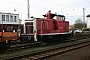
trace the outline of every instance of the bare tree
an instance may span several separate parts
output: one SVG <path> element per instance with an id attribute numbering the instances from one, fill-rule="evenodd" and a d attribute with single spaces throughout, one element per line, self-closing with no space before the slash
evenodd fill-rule
<path id="1" fill-rule="evenodd" d="M 82 19 L 77 19 L 75 22 L 74 26 L 76 27 L 74 28 L 79 28 L 79 29 L 83 28 L 83 26 Z"/>

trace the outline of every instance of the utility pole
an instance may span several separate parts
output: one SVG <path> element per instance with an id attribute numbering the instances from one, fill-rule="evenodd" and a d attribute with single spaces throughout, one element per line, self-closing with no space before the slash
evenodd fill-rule
<path id="1" fill-rule="evenodd" d="M 83 8 L 83 26 L 85 29 L 85 8 Z"/>
<path id="2" fill-rule="evenodd" d="M 28 14 L 27 15 L 28 20 L 30 16 L 30 11 L 29 0 L 27 0 L 27 5 L 28 3 L 27 8 L 28 13 L 27 11 Z"/>

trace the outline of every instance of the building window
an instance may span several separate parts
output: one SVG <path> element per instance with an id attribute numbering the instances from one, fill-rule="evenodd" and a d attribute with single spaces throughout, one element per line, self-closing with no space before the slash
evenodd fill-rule
<path id="1" fill-rule="evenodd" d="M 14 16 L 14 22 L 16 22 L 16 16 Z"/>
<path id="2" fill-rule="evenodd" d="M 9 21 L 9 15 L 6 15 L 6 21 Z"/>
<path id="3" fill-rule="evenodd" d="M 5 21 L 5 15 L 2 15 L 2 21 Z"/>
<path id="4" fill-rule="evenodd" d="M 13 16 L 11 14 L 10 18 L 10 22 L 13 22 Z"/>

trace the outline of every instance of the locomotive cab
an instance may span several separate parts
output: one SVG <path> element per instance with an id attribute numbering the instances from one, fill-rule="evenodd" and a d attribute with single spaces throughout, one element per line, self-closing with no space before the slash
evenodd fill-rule
<path id="1" fill-rule="evenodd" d="M 37 41 L 36 35 L 37 35 L 36 23 L 36 19 L 32 17 L 30 18 L 32 19 L 26 20 L 25 21 L 24 28 L 27 28 L 23 30 L 26 31 L 23 33 L 29 34 L 34 36 L 34 41 Z"/>
<path id="2" fill-rule="evenodd" d="M 24 31 L 24 33 L 21 33 L 20 38 L 20 40 L 29 40 L 30 42 L 37 41 L 36 36 L 37 32 L 36 25 L 36 19 L 32 17 L 33 18 L 27 19 L 24 21 L 24 27 L 23 25 Z M 22 31 L 22 30 L 21 29 L 21 31 Z"/>
<path id="3" fill-rule="evenodd" d="M 53 19 L 55 17 L 56 17 L 55 20 L 64 21 L 65 21 L 65 16 L 63 15 L 51 14 L 50 15 L 49 19 Z M 48 17 L 46 13 L 45 15 L 43 15 L 45 19 L 49 18 Z M 45 17 L 46 17 L 47 18 L 45 18 Z M 50 17 L 51 17 L 52 18 L 50 18 Z"/>
<path id="4" fill-rule="evenodd" d="M 56 15 L 56 20 L 65 21 L 65 16 L 63 15 Z"/>

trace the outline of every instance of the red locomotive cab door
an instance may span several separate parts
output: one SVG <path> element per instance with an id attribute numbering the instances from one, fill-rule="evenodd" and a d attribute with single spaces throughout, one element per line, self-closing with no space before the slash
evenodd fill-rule
<path id="1" fill-rule="evenodd" d="M 47 33 L 48 29 L 48 23 L 49 22 L 45 21 L 44 22 L 42 25 L 42 31 L 45 33 Z"/>

